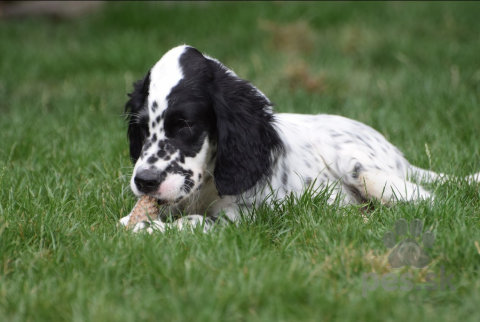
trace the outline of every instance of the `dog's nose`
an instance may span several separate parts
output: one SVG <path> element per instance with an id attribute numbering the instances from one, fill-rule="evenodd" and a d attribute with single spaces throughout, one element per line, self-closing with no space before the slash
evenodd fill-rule
<path id="1" fill-rule="evenodd" d="M 158 189 L 159 186 L 162 180 L 161 176 L 157 171 L 149 170 L 142 170 L 137 173 L 134 178 L 134 182 L 137 187 L 141 192 L 145 193 L 149 193 L 157 189 Z"/>

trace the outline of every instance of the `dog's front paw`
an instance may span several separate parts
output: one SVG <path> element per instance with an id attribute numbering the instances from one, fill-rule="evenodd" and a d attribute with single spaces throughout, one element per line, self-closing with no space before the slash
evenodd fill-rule
<path id="1" fill-rule="evenodd" d="M 164 233 L 167 225 L 169 225 L 165 223 L 157 220 L 153 220 L 155 221 L 150 222 L 148 228 L 145 230 L 150 234 L 157 232 Z"/>
<path id="2" fill-rule="evenodd" d="M 144 221 L 138 222 L 133 225 L 129 225 L 131 214 L 128 215 L 120 219 L 119 224 L 121 226 L 123 226 L 127 228 L 131 228 L 132 232 L 137 233 L 144 231 L 149 232 L 147 233 L 161 232 L 161 233 L 165 232 L 165 229 L 167 224 L 163 222 L 157 220 L 149 221 L 151 222 Z"/>
<path id="3" fill-rule="evenodd" d="M 130 220 L 131 214 L 128 215 L 120 219 L 119 224 L 124 226 L 128 226 L 128 224 Z"/>
<path id="4" fill-rule="evenodd" d="M 188 230 L 193 232 L 195 228 L 196 227 L 201 226 L 204 233 L 205 233 L 212 229 L 214 224 L 213 220 L 210 218 L 204 218 L 204 216 L 203 216 L 195 214 L 193 215 L 188 215 L 184 217 L 180 218 L 172 223 L 172 227 L 173 227 L 179 230 Z"/>

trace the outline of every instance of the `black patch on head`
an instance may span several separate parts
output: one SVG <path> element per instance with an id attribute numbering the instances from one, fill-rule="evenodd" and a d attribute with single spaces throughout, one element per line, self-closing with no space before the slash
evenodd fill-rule
<path id="1" fill-rule="evenodd" d="M 197 50 L 193 48 L 187 48 L 180 58 L 180 65 L 185 76 L 172 91 L 170 95 L 175 96 L 176 100 L 169 100 L 169 106 L 165 119 L 165 131 L 174 137 L 173 120 L 183 119 L 188 122 L 194 120 L 190 135 L 183 140 L 189 148 L 180 148 L 187 158 L 195 154 L 200 150 L 203 139 L 200 134 L 205 133 L 217 145 L 214 178 L 220 196 L 227 195 L 237 195 L 250 189 L 258 184 L 262 184 L 271 177 L 273 160 L 276 154 L 284 150 L 283 144 L 274 126 L 274 117 L 268 109 L 272 106 L 269 100 L 258 91 L 252 84 L 233 75 L 223 66 L 217 62 L 206 58 Z M 182 117 L 169 118 L 174 112 L 178 113 Z"/>
<path id="2" fill-rule="evenodd" d="M 130 97 L 125 106 L 125 115 L 128 122 L 128 131 L 127 133 L 130 145 L 130 155 L 132 162 L 136 162 L 140 156 L 143 144 L 145 140 L 149 135 L 148 122 L 148 111 L 146 106 L 146 102 L 148 95 L 150 80 L 150 70 L 144 78 L 134 83 L 134 91 L 127 95 Z"/>

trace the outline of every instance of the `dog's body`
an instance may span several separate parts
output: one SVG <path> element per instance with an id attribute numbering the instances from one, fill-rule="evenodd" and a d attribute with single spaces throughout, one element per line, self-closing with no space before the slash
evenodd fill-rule
<path id="1" fill-rule="evenodd" d="M 330 188 L 330 201 L 338 200 L 345 204 L 359 204 L 375 198 L 387 204 L 399 200 L 413 201 L 432 197 L 431 193 L 409 180 L 421 178 L 431 180 L 445 177 L 410 165 L 399 150 L 392 145 L 379 133 L 366 125 L 343 117 L 328 115 L 273 114 L 270 101 L 253 85 L 241 79 L 217 61 L 188 46 L 180 46 L 169 51 L 150 71 L 144 79 L 136 83 L 126 107 L 129 118 L 130 153 L 135 166 L 131 182 L 132 191 L 138 196 L 147 194 L 157 199 L 163 206 L 161 213 L 150 224 L 149 230 L 155 227 L 162 232 L 165 227 L 165 214 L 186 215 L 171 224 L 182 229 L 187 223 L 204 225 L 204 231 L 208 230 L 218 218 L 236 223 L 242 211 L 258 205 L 270 197 L 282 198 L 291 193 L 300 194 L 308 187 L 315 191 Z M 145 228 L 149 223 L 138 223 L 134 230 Z M 125 216 L 120 222 L 127 224 L 130 216 Z"/>

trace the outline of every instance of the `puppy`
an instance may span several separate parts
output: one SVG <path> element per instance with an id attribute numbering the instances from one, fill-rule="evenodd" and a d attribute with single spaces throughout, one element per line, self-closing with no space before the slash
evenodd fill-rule
<path id="1" fill-rule="evenodd" d="M 168 224 L 180 229 L 201 225 L 206 232 L 219 220 L 223 222 L 237 222 L 242 212 L 250 209 L 271 198 L 282 198 L 291 193 L 300 195 L 308 187 L 316 191 L 329 188 L 329 203 L 338 200 L 343 204 L 360 204 L 375 198 L 388 205 L 398 200 L 412 201 L 432 198 L 432 194 L 417 183 L 421 179 L 428 180 L 445 179 L 446 176 L 412 166 L 397 148 L 391 144 L 379 133 L 367 125 L 340 116 L 328 115 L 274 114 L 270 101 L 261 91 L 216 60 L 189 46 L 179 46 L 168 51 L 142 79 L 134 84 L 134 90 L 126 106 L 131 159 L 135 164 L 130 185 L 135 196 L 150 195 L 161 205 L 159 214 L 154 214 L 152 221 L 135 224 L 134 231 L 143 229 L 163 231 Z M 164 219 L 170 216 L 179 219 L 167 224 Z M 129 220 L 129 215 L 120 220 L 125 226 Z M 467 178 L 478 181 L 480 174 Z"/>

